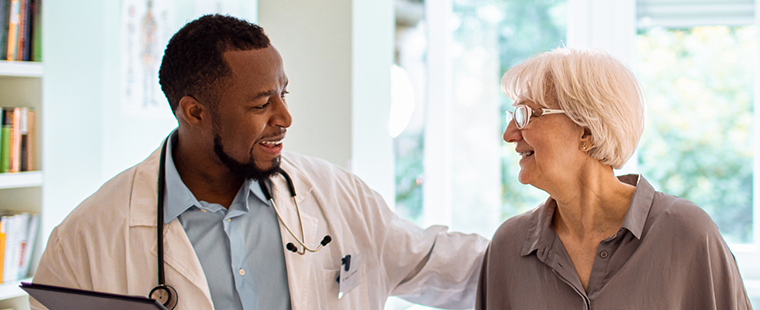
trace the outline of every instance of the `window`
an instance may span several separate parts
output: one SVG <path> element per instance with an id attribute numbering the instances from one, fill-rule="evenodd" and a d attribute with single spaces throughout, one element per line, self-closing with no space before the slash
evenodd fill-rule
<path id="1" fill-rule="evenodd" d="M 647 126 L 638 149 L 638 169 L 655 187 L 664 192 L 685 198 L 705 209 L 718 226 L 727 243 L 753 244 L 753 227 L 754 79 L 757 55 L 756 29 L 754 25 L 738 26 L 719 25 L 684 28 L 655 27 L 640 29 L 637 38 L 638 75 L 648 102 Z"/>
<path id="2" fill-rule="evenodd" d="M 566 0 L 480 0 L 422 1 L 396 1 L 396 67 L 392 72 L 392 92 L 391 133 L 400 132 L 392 128 L 405 128 L 394 139 L 396 171 L 396 213 L 423 226 L 434 224 L 448 225 L 452 230 L 478 233 L 489 238 L 500 224 L 507 218 L 534 208 L 546 198 L 546 193 L 519 183 L 517 177 L 519 156 L 500 137 L 506 125 L 504 115 L 511 102 L 500 92 L 500 77 L 512 66 L 537 53 L 557 47 L 566 39 Z M 392 298 L 385 309 L 428 309 Z"/>

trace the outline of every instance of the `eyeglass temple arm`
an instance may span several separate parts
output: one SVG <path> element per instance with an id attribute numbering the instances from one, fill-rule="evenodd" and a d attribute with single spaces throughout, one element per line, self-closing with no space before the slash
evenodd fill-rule
<path id="1" fill-rule="evenodd" d="M 546 115 L 553 114 L 563 114 L 566 112 L 565 111 L 557 109 L 550 109 L 544 108 L 540 108 L 536 111 L 535 112 L 536 116 Z"/>

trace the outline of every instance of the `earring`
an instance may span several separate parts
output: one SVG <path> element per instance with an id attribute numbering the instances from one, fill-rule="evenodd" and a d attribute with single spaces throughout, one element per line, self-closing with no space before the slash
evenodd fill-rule
<path id="1" fill-rule="evenodd" d="M 581 145 L 581 147 L 584 151 L 587 150 L 587 146 L 585 142 L 584 141 Z"/>

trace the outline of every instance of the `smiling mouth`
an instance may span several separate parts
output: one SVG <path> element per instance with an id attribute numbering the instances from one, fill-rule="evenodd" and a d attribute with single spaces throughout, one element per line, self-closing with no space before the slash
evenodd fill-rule
<path id="1" fill-rule="evenodd" d="M 521 156 L 524 159 L 533 155 L 534 153 L 534 151 L 525 151 L 523 152 L 518 152 Z"/>
<path id="2" fill-rule="evenodd" d="M 259 143 L 263 145 L 264 146 L 269 147 L 273 147 L 278 146 L 283 143 L 284 138 L 279 140 L 273 141 L 263 141 Z"/>

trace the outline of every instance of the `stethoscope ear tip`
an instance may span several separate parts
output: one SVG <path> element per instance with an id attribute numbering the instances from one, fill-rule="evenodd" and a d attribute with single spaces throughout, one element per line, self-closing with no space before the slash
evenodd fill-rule
<path id="1" fill-rule="evenodd" d="M 326 246 L 328 244 L 332 241 L 331 236 L 327 235 L 325 235 L 325 236 L 321 242 L 319 243 L 323 246 Z"/>
<path id="2" fill-rule="evenodd" d="M 286 245 L 286 249 L 292 252 L 296 253 L 297 251 L 297 249 L 295 245 L 291 242 L 292 243 L 287 243 Z"/>

